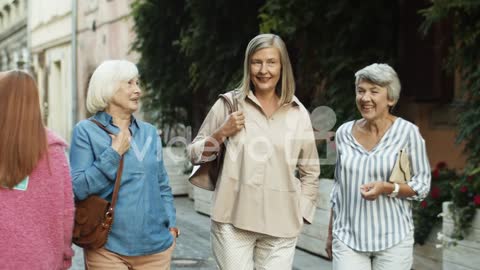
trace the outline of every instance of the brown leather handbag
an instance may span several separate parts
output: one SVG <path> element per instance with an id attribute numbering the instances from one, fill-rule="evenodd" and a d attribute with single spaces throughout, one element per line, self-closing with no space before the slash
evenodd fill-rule
<path id="1" fill-rule="evenodd" d="M 189 178 L 190 183 L 200 188 L 211 191 L 215 190 L 216 185 L 219 174 L 222 167 L 225 153 L 226 149 L 225 144 L 221 144 L 220 149 L 215 160 L 209 161 L 193 167 L 192 172 Z M 236 96 L 237 95 L 236 91 L 231 91 L 231 92 L 224 94 L 219 95 L 219 98 L 223 100 L 227 108 L 228 114 L 238 111 L 238 104 Z"/>
<path id="2" fill-rule="evenodd" d="M 102 247 L 107 241 L 110 230 L 113 223 L 114 211 L 118 195 L 121 179 L 123 169 L 124 159 L 123 155 L 122 155 L 117 172 L 113 194 L 111 203 L 101 197 L 94 195 L 89 196 L 87 199 L 75 202 L 75 221 L 72 242 L 78 246 L 88 249 L 97 249 Z M 112 134 L 105 127 L 95 120 L 89 119 L 109 134 Z"/>

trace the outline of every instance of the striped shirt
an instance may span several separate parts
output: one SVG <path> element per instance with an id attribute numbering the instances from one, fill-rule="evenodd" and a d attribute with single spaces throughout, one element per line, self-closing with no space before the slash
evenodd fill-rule
<path id="1" fill-rule="evenodd" d="M 331 202 L 334 214 L 333 229 L 333 236 L 354 250 L 365 252 L 372 252 L 384 250 L 401 242 L 413 228 L 413 221 L 410 200 L 423 200 L 429 192 L 431 177 L 430 168 L 424 141 L 415 125 L 401 118 L 397 118 L 376 146 L 368 152 L 357 142 L 352 133 L 352 129 L 355 122 L 351 121 L 344 124 L 339 128 L 336 134 L 337 160 L 336 165 L 334 186 L 331 193 Z M 406 149 L 411 165 L 412 180 L 407 184 L 418 194 L 408 198 L 392 198 L 382 195 L 373 201 L 363 199 L 360 192 L 360 185 L 374 181 L 388 181 L 400 149 Z"/>

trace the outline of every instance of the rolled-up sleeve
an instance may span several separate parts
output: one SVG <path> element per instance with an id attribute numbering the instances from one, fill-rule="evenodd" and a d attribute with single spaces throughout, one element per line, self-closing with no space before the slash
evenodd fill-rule
<path id="1" fill-rule="evenodd" d="M 204 151 L 205 143 L 208 138 L 223 124 L 227 111 L 225 104 L 223 100 L 219 99 L 215 103 L 210 110 L 201 126 L 197 135 L 189 146 L 188 145 L 187 152 L 191 163 L 196 165 L 210 161 L 215 159 L 215 155 L 206 157 L 202 155 Z"/>
<path id="2" fill-rule="evenodd" d="M 96 159 L 93 149 L 86 127 L 89 123 L 81 122 L 74 128 L 71 144 L 70 155 L 72 181 L 74 194 L 76 199 L 81 200 L 93 194 L 97 194 L 109 187 L 114 182 L 121 157 L 112 147 L 107 147 Z"/>
<path id="3" fill-rule="evenodd" d="M 308 114 L 305 119 L 305 127 L 303 131 L 306 136 L 306 139 L 302 145 L 299 156 L 298 164 L 297 165 L 299 172 L 301 184 L 301 193 L 300 204 L 303 218 L 308 222 L 312 224 L 316 208 L 318 197 L 319 178 L 320 172 L 320 166 L 314 134 Z"/>
<path id="4" fill-rule="evenodd" d="M 409 141 L 407 149 L 408 149 L 411 163 L 412 175 L 412 179 L 407 184 L 416 192 L 415 196 L 410 197 L 406 198 L 412 200 L 417 200 L 421 201 L 427 196 L 430 190 L 431 178 L 431 170 L 426 150 L 425 142 L 416 126 L 409 133 Z"/>
<path id="5" fill-rule="evenodd" d="M 158 182 L 162 199 L 165 205 L 165 210 L 168 217 L 169 223 L 169 227 L 176 227 L 176 210 L 174 204 L 174 199 L 171 188 L 169 182 L 169 178 L 164 164 L 162 144 L 161 143 L 160 137 L 156 136 L 158 137 L 157 142 L 157 147 L 158 167 L 159 172 L 158 175 Z"/>

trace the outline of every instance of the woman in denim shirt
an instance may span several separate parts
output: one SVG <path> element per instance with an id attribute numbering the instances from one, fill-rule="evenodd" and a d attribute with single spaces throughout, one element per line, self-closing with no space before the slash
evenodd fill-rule
<path id="1" fill-rule="evenodd" d="M 133 113 L 138 110 L 141 91 L 139 87 L 137 67 L 133 63 L 123 60 L 110 60 L 102 63 L 94 72 L 89 83 L 86 106 L 89 112 L 95 114 L 90 118 L 99 122 L 114 135 L 109 135 L 92 121 L 84 120 L 78 123 L 73 130 L 70 155 L 75 200 L 82 200 L 94 194 L 111 201 L 117 170 L 122 154 L 125 160 L 112 229 L 104 247 L 94 250 L 85 250 L 85 259 L 88 269 L 170 269 L 170 262 L 175 243 L 175 239 L 178 235 L 173 198 L 162 156 L 162 146 L 155 127 L 134 117 Z"/>

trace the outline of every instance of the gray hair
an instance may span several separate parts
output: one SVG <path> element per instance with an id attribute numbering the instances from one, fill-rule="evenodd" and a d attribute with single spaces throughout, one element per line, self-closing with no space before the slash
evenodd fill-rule
<path id="1" fill-rule="evenodd" d="M 387 64 L 379 64 L 375 63 L 370 65 L 363 68 L 355 73 L 355 87 L 363 80 L 367 81 L 380 86 L 386 88 L 387 90 L 388 99 L 395 102 L 395 105 L 399 99 L 400 94 L 401 90 L 401 85 L 397 74 L 393 68 Z"/>
<path id="2" fill-rule="evenodd" d="M 253 38 L 249 43 L 246 49 L 244 61 L 243 79 L 237 89 L 239 90 L 243 98 L 246 97 L 251 89 L 250 66 L 250 59 L 254 53 L 261 49 L 268 48 L 277 48 L 280 54 L 281 68 L 281 86 L 279 90 L 280 99 L 280 103 L 284 104 L 292 101 L 295 91 L 295 83 L 292 69 L 287 49 L 285 43 L 279 36 L 272 34 L 260 34 Z"/>
<path id="3" fill-rule="evenodd" d="M 104 111 L 108 105 L 111 98 L 119 88 L 119 82 L 128 81 L 138 76 L 139 72 L 135 64 L 126 60 L 108 60 L 101 63 L 95 70 L 91 77 L 89 82 L 86 103 L 87 110 L 91 113 L 94 114 L 100 111 Z"/>

